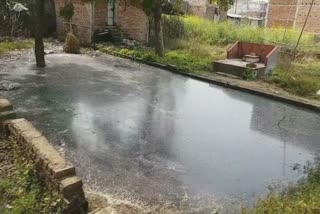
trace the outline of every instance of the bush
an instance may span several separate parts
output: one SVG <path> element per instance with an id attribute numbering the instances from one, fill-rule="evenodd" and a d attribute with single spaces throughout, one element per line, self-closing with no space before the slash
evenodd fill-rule
<path id="1" fill-rule="evenodd" d="M 80 42 L 78 38 L 73 34 L 72 33 L 68 33 L 66 38 L 64 48 L 63 47 L 64 52 L 68 53 L 72 53 L 76 54 L 80 53 Z"/>
<path id="2" fill-rule="evenodd" d="M 249 209 L 244 209 L 242 214 L 256 214 L 273 213 L 296 214 L 300 213 L 309 214 L 315 214 L 320 213 L 320 166 L 318 162 L 314 167 L 307 166 L 306 170 L 307 174 L 307 177 L 299 182 L 297 185 L 289 187 L 286 191 L 279 193 L 273 192 L 269 194 L 266 198 L 262 199 L 257 203 L 256 207 L 251 210 Z"/>
<path id="3" fill-rule="evenodd" d="M 65 5 L 61 8 L 60 9 L 60 15 L 64 20 L 69 22 L 72 18 L 74 14 L 74 7 L 71 1 L 67 3 L 65 3 Z"/>
<path id="4" fill-rule="evenodd" d="M 165 45 L 168 45 L 172 40 L 175 41 L 184 37 L 185 32 L 184 28 L 184 24 L 181 18 L 177 16 L 164 16 L 163 19 L 163 34 Z"/>
<path id="5" fill-rule="evenodd" d="M 316 98 L 316 93 L 320 88 L 320 66 L 318 67 L 314 64 L 307 65 L 296 64 L 288 68 L 279 67 L 275 70 L 273 74 L 269 79 L 270 82 L 274 83 L 283 88 L 287 91 L 301 96 L 313 97 Z"/>

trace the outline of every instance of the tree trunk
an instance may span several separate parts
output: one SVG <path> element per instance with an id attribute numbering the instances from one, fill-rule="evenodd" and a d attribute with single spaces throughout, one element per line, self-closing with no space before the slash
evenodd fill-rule
<path id="1" fill-rule="evenodd" d="M 35 39 L 35 51 L 36 63 L 37 67 L 45 67 L 45 55 L 44 51 L 43 34 L 43 30 L 44 24 L 43 26 L 44 14 L 44 0 L 36 0 L 36 6 L 35 4 L 36 12 L 35 10 L 36 15 L 34 16 L 35 18 L 35 29 L 34 33 Z"/>
<path id="2" fill-rule="evenodd" d="M 219 20 L 220 22 L 227 21 L 227 11 L 222 10 L 221 9 L 220 14 Z"/>
<path id="3" fill-rule="evenodd" d="M 154 24 L 155 42 L 155 50 L 158 55 L 162 57 L 163 55 L 164 57 L 164 45 L 162 27 L 162 11 L 161 0 L 156 0 L 154 9 L 155 8 L 153 12 L 154 18 Z"/>

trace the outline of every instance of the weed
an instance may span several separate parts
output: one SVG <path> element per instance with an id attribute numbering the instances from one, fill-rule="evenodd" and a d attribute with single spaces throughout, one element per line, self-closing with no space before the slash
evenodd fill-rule
<path id="1" fill-rule="evenodd" d="M 5 42 L 0 42 L 0 55 L 6 53 L 17 50 L 28 49 L 32 47 L 33 46 L 33 42 L 30 40 L 19 40 L 21 41 Z"/>
<path id="2" fill-rule="evenodd" d="M 251 213 L 255 214 L 274 213 L 294 214 L 298 213 L 313 214 L 320 213 L 320 163 L 316 160 L 316 165 L 310 168 L 308 167 L 304 169 L 308 175 L 297 184 L 290 187 L 285 191 L 279 193 L 275 192 L 271 192 L 266 198 L 259 200 L 255 208 L 251 209 L 243 209 L 243 214 L 247 214 Z"/>
<path id="3" fill-rule="evenodd" d="M 209 77 L 213 61 L 226 58 L 226 51 L 230 45 L 239 40 L 249 42 L 268 43 L 278 43 L 286 46 L 289 50 L 295 43 L 300 33 L 293 29 L 273 28 L 258 28 L 247 25 L 236 26 L 228 22 L 216 23 L 199 17 L 189 16 L 182 17 L 168 16 L 164 16 L 164 32 L 166 47 L 166 52 L 163 58 L 157 56 L 151 48 L 140 46 L 122 48 L 110 45 L 101 45 L 100 50 L 114 51 L 123 55 L 134 57 L 142 60 L 173 65 L 186 72 Z M 304 57 L 311 54 L 307 54 L 303 51 L 298 53 L 298 58 L 291 68 L 279 65 L 270 77 L 266 78 L 266 82 L 273 83 L 291 93 L 311 98 L 320 98 L 314 94 L 320 89 L 320 60 L 312 56 Z M 301 47 L 310 47 L 315 45 L 315 36 L 307 33 L 303 35 L 301 42 Z M 246 72 L 243 78 L 247 80 L 253 80 L 252 72 Z M 291 60 L 290 53 L 282 55 L 280 62 L 286 57 Z"/>
<path id="4" fill-rule="evenodd" d="M 58 192 L 57 192 L 43 184 L 38 177 L 36 171 L 34 164 L 29 162 L 23 158 L 22 151 L 20 147 L 14 142 L 6 142 L 1 141 L 0 143 L 6 143 L 10 144 L 11 148 L 6 155 L 9 155 L 13 162 L 14 169 L 13 173 L 7 174 L 5 178 L 0 180 L 0 213 L 6 214 L 13 213 L 21 214 L 24 213 L 62 213 L 64 203 Z"/>

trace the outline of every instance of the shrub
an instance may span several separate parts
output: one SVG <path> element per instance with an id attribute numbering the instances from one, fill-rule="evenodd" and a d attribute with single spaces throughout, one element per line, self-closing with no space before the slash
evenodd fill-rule
<path id="1" fill-rule="evenodd" d="M 185 32 L 184 29 L 184 24 L 181 18 L 177 16 L 164 16 L 163 19 L 163 35 L 165 44 L 171 43 L 169 42 L 173 40 L 175 41 L 182 38 L 183 37 Z"/>
<path id="2" fill-rule="evenodd" d="M 276 213 L 295 214 L 300 213 L 309 214 L 313 214 L 320 213 L 320 203 L 319 205 L 320 197 L 320 164 L 316 163 L 315 167 L 306 166 L 304 167 L 307 174 L 306 178 L 302 179 L 297 185 L 289 187 L 286 191 L 280 193 L 274 192 L 270 193 L 266 198 L 259 200 L 256 206 L 252 209 L 243 209 L 243 214 L 248 214 L 255 213 L 259 214 L 270 213 Z"/>
<path id="3" fill-rule="evenodd" d="M 72 53 L 76 54 L 80 53 L 80 42 L 78 38 L 73 34 L 72 33 L 68 33 L 65 41 L 64 48 L 63 47 L 64 52 L 68 53 Z"/>
<path id="4" fill-rule="evenodd" d="M 69 22 L 72 18 L 74 14 L 74 7 L 71 1 L 67 3 L 65 3 L 65 4 L 60 10 L 60 16 L 66 20 L 64 21 L 68 21 Z"/>

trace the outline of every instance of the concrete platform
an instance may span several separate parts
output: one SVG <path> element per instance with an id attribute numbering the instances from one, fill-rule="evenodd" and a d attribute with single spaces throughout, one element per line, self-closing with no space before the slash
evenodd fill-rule
<path id="1" fill-rule="evenodd" d="M 246 65 L 249 63 L 239 59 L 225 59 L 223 60 L 219 60 L 214 62 L 213 64 L 213 68 L 214 72 L 217 72 L 224 73 L 240 77 L 243 77 L 244 72 L 246 72 L 248 68 Z M 254 63 L 258 66 L 255 68 L 249 68 L 253 71 L 251 72 L 256 72 L 256 78 L 260 78 L 265 75 L 266 67 L 263 63 Z"/>

